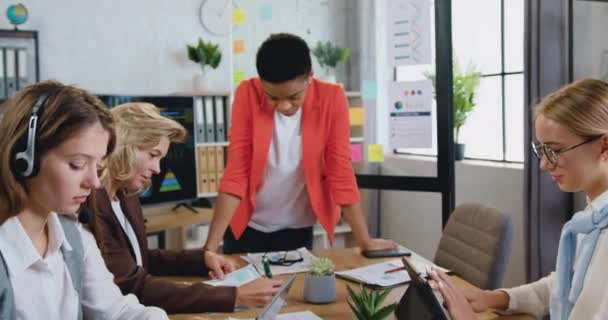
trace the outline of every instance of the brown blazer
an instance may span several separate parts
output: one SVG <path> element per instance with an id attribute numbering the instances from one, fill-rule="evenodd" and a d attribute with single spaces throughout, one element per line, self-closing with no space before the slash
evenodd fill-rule
<path id="1" fill-rule="evenodd" d="M 230 312 L 234 310 L 236 294 L 236 287 L 215 287 L 200 283 L 187 284 L 161 278 L 157 276 L 207 276 L 208 270 L 204 262 L 203 250 L 185 250 L 181 251 L 161 250 L 148 250 L 143 215 L 138 196 L 130 196 L 118 195 L 122 210 L 133 228 L 140 247 L 143 267 L 137 266 L 134 251 L 125 233 L 113 212 L 108 194 L 104 189 L 97 189 L 95 197 L 95 204 L 96 212 L 94 229 L 96 234 L 96 239 L 108 268 L 114 275 L 114 280 L 124 294 L 133 293 L 139 298 L 142 304 L 149 306 L 157 306 L 169 313 Z"/>

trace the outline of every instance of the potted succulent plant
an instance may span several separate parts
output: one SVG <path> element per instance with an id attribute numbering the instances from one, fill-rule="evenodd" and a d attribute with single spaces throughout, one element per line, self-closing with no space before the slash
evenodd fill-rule
<path id="1" fill-rule="evenodd" d="M 349 59 L 350 55 L 350 48 L 342 48 L 335 46 L 329 41 L 324 43 L 319 41 L 316 45 L 312 50 L 313 55 L 317 58 L 320 66 L 325 69 L 325 79 L 330 82 L 336 82 L 335 73 L 335 69 L 339 62 L 344 62 Z"/>
<path id="2" fill-rule="evenodd" d="M 309 302 L 314 303 L 329 303 L 336 300 L 336 281 L 334 272 L 335 267 L 332 261 L 327 258 L 320 258 L 313 261 L 309 266 L 309 272 L 305 275 L 304 290 L 304 299 Z"/>
<path id="3" fill-rule="evenodd" d="M 394 303 L 389 305 L 383 306 L 384 301 L 391 291 L 393 289 L 373 290 L 369 290 L 362 286 L 358 295 L 347 284 L 347 289 L 350 297 L 350 301 L 348 301 L 349 306 L 358 320 L 382 320 L 386 318 L 394 312 L 398 304 Z"/>
<path id="4" fill-rule="evenodd" d="M 473 65 L 469 65 L 466 71 L 461 70 L 458 62 L 455 58 L 453 65 L 453 101 L 454 121 L 455 159 L 460 160 L 464 159 L 465 144 L 461 143 L 459 138 L 460 130 L 476 106 L 475 99 L 476 91 L 480 83 L 481 73 Z M 425 73 L 425 76 L 432 81 L 434 87 L 436 82 L 436 77 L 434 73 Z"/>
<path id="5" fill-rule="evenodd" d="M 205 80 L 205 72 L 208 65 L 215 70 L 218 67 L 222 59 L 222 55 L 218 44 L 214 44 L 210 42 L 206 42 L 199 38 L 197 43 L 194 45 L 187 45 L 187 55 L 190 60 L 198 64 L 201 68 L 202 73 L 195 75 L 195 89 L 206 89 Z"/>

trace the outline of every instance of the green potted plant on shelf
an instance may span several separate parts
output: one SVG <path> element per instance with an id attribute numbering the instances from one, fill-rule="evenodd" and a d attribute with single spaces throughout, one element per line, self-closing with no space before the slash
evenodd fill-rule
<path id="1" fill-rule="evenodd" d="M 329 303 L 336 300 L 336 281 L 334 271 L 335 271 L 335 267 L 332 261 L 327 258 L 320 258 L 313 261 L 309 266 L 309 272 L 305 275 L 304 290 L 304 299 L 309 302 L 314 303 Z"/>
<path id="2" fill-rule="evenodd" d="M 481 74 L 474 65 L 469 65 L 465 71 L 462 71 L 456 58 L 453 63 L 453 100 L 454 122 L 455 156 L 456 161 L 464 159 L 465 144 L 461 143 L 459 138 L 460 130 L 476 107 L 475 98 L 476 91 L 480 83 Z M 432 81 L 435 88 L 436 80 L 436 74 L 426 72 L 425 76 Z"/>
<path id="3" fill-rule="evenodd" d="M 208 66 L 215 69 L 219 66 L 222 58 L 222 54 L 218 44 L 214 44 L 210 42 L 205 42 L 200 37 L 195 45 L 187 45 L 187 53 L 188 59 L 198 64 L 201 68 L 202 73 L 195 75 L 195 90 L 202 90 L 206 89 L 205 78 L 205 73 Z"/>
<path id="4" fill-rule="evenodd" d="M 332 82 L 336 82 L 335 73 L 335 69 L 340 62 L 344 62 L 348 60 L 350 56 L 350 48 L 344 48 L 338 47 L 333 45 L 330 41 L 324 42 L 319 41 L 316 45 L 312 50 L 313 55 L 315 56 L 321 67 L 325 69 L 325 80 Z"/>
<path id="5" fill-rule="evenodd" d="M 358 320 L 382 320 L 386 318 L 394 312 L 398 304 L 395 303 L 383 306 L 384 301 L 391 291 L 392 289 L 389 288 L 380 290 L 374 290 L 368 289 L 362 286 L 358 295 L 351 287 L 347 285 L 347 290 L 351 300 L 348 303 L 350 308 L 353 312 Z"/>

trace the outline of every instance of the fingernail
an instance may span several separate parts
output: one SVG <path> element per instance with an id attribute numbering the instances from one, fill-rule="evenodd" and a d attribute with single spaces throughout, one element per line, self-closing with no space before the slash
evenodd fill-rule
<path id="1" fill-rule="evenodd" d="M 444 286 L 442 282 L 438 282 L 438 286 L 441 288 L 445 287 Z"/>

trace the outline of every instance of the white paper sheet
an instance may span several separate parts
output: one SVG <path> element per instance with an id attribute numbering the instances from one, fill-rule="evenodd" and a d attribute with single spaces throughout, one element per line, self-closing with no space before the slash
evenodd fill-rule
<path id="1" fill-rule="evenodd" d="M 432 103 L 433 92 L 432 83 L 429 79 L 424 81 L 400 82 L 391 83 L 389 89 L 389 108 L 388 117 L 389 127 L 389 143 L 391 149 L 404 148 L 428 148 L 432 147 Z"/>
<path id="2" fill-rule="evenodd" d="M 395 66 L 426 64 L 431 63 L 431 16 L 430 9 L 431 1 L 427 0 L 386 0 L 387 28 L 387 48 L 389 63 Z"/>
<path id="3" fill-rule="evenodd" d="M 206 281 L 205 283 L 214 286 L 229 286 L 238 287 L 242 285 L 257 279 L 261 278 L 261 276 L 252 264 L 247 265 L 247 266 L 234 271 L 226 275 L 222 281 L 218 279 Z"/>
<path id="4" fill-rule="evenodd" d="M 322 320 L 322 319 L 310 311 L 306 311 L 302 312 L 298 312 L 288 313 L 278 315 L 277 320 Z M 252 318 L 245 319 L 229 317 L 228 320 L 256 320 Z"/>
<path id="5" fill-rule="evenodd" d="M 383 287 L 389 287 L 409 282 L 410 278 L 406 271 L 404 270 L 399 271 L 386 274 L 385 272 L 392 269 L 403 267 L 403 262 L 399 259 L 389 261 L 366 266 L 349 270 L 336 272 L 336 275 L 358 282 Z M 423 276 L 427 276 L 427 272 L 430 271 L 432 266 L 446 273 L 448 270 L 437 266 L 430 261 L 419 255 L 412 253 L 410 260 L 413 262 L 414 266 Z"/>

